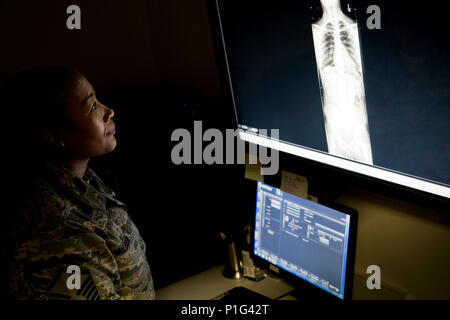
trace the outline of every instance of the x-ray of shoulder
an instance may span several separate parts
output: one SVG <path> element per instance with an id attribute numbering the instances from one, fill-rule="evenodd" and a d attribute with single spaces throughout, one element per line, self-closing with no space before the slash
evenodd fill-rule
<path id="1" fill-rule="evenodd" d="M 343 13 L 339 0 L 320 0 L 323 14 L 317 21 L 312 23 L 313 39 L 320 86 L 327 144 L 329 153 L 339 156 L 369 164 L 373 164 L 369 128 L 365 98 L 365 94 L 358 31 L 357 22 Z"/>

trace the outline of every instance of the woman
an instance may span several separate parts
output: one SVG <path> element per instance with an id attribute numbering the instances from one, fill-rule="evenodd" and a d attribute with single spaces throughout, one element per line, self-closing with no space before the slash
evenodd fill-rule
<path id="1" fill-rule="evenodd" d="M 10 294 L 17 299 L 155 299 L 152 277 L 145 253 L 146 247 L 136 227 L 126 212 L 126 205 L 114 198 L 114 192 L 87 166 L 90 158 L 106 154 L 114 150 L 116 146 L 114 111 L 98 101 L 94 89 L 87 79 L 78 72 L 64 67 L 40 67 L 23 72 L 13 78 L 5 88 L 10 98 L 6 100 L 7 107 L 14 109 L 21 125 L 21 130 L 15 130 L 21 138 L 19 143 L 15 143 L 16 152 L 22 153 L 21 172 L 26 172 L 14 190 L 20 190 L 20 205 L 12 225 L 13 257 L 10 269 Z M 23 156 L 23 150 L 28 150 L 28 156 Z M 31 183 L 23 184 L 24 179 Z M 77 280 L 77 269 L 80 273 Z"/>

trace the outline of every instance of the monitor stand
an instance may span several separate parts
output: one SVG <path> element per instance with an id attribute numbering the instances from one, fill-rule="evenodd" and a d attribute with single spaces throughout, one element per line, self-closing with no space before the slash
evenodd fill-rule
<path id="1" fill-rule="evenodd" d="M 225 292 L 219 296 L 215 298 L 215 300 L 228 301 L 252 301 L 252 300 L 256 301 L 267 302 L 271 300 L 271 299 L 265 296 L 254 291 L 241 286 L 239 286 Z"/>
<path id="2" fill-rule="evenodd" d="M 282 296 L 277 299 L 280 300 L 289 300 L 306 301 L 337 302 L 342 301 L 336 297 L 317 288 L 313 288 L 308 285 L 300 285 L 293 290 Z"/>

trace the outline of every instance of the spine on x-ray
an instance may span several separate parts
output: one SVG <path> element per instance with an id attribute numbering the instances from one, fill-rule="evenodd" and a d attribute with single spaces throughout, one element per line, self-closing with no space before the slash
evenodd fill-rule
<path id="1" fill-rule="evenodd" d="M 323 111 L 325 122 L 325 128 L 329 153 L 365 163 L 372 164 L 372 155 L 367 116 L 358 34 L 356 23 L 350 23 L 340 20 L 335 21 L 325 21 L 320 24 L 312 24 L 314 44 L 319 78 L 321 89 Z"/>

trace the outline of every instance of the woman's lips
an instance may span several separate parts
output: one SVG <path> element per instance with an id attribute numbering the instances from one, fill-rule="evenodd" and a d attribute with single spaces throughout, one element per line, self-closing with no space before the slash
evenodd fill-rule
<path id="1" fill-rule="evenodd" d="M 108 136 L 113 135 L 114 135 L 116 131 L 115 132 L 115 128 L 114 128 L 110 130 L 109 130 L 106 135 Z"/>

